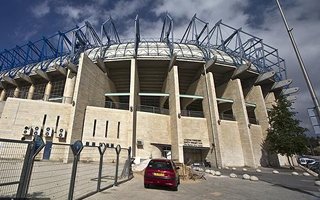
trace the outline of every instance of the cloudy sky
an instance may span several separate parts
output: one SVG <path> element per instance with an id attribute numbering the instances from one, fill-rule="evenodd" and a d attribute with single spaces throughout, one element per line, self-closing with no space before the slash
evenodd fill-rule
<path id="1" fill-rule="evenodd" d="M 134 28 L 134 18 L 137 13 L 140 17 L 140 24 L 141 36 L 145 38 L 159 38 L 161 31 L 162 21 L 161 17 L 167 11 L 174 19 L 175 39 L 181 38 L 184 31 L 195 12 L 198 18 L 208 22 L 211 28 L 220 18 L 227 24 L 253 34 L 263 39 L 264 42 L 278 49 L 280 54 L 286 61 L 288 76 L 294 80 L 291 86 L 300 88 L 294 107 L 298 118 L 302 121 L 301 125 L 309 129 L 312 135 L 313 131 L 307 113 L 307 108 L 314 106 L 304 80 L 287 33 L 274 0 L 117 0 L 71 0 L 67 1 L 59 0 L 2 0 L 0 10 L 0 50 L 9 49 L 27 42 L 39 39 L 43 36 L 50 36 L 59 30 L 63 31 L 71 29 L 76 25 L 80 25 L 88 19 L 99 31 L 101 23 L 111 16 L 115 21 L 121 38 L 133 38 Z M 320 27 L 320 0 L 280 0 L 289 24 L 293 29 L 293 33 L 314 87 L 319 97 L 320 91 L 320 84 L 319 80 L 320 72 Z"/>

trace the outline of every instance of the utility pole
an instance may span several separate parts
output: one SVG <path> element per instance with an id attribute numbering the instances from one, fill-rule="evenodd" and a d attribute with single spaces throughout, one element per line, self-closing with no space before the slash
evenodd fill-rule
<path id="1" fill-rule="evenodd" d="M 312 85 L 308 75 L 306 69 L 299 51 L 293 36 L 292 31 L 294 29 L 290 28 L 289 27 L 289 26 L 284 15 L 283 11 L 279 2 L 279 0 L 276 0 L 276 2 L 283 20 L 290 38 L 292 44 L 296 55 L 301 69 L 302 71 L 306 82 L 310 93 L 315 106 L 315 109 L 318 115 L 318 120 L 320 116 L 320 108 L 319 103 Z"/>

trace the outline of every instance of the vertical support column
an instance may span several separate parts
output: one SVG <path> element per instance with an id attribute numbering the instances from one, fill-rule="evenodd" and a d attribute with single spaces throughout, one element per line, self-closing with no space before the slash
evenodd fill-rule
<path id="1" fill-rule="evenodd" d="M 203 94 L 204 98 L 203 103 L 203 109 L 204 115 L 207 120 L 209 139 L 211 146 L 209 153 L 207 157 L 209 161 L 217 167 L 222 166 L 222 159 L 220 149 L 219 138 L 220 126 L 218 125 L 219 115 L 217 102 L 216 98 L 216 94 L 213 74 L 211 72 L 206 74 L 206 76 L 202 76 L 201 79 L 200 79 L 203 85 L 204 90 Z"/>
<path id="2" fill-rule="evenodd" d="M 5 101 L 6 93 L 6 89 L 3 89 L 1 92 L 0 97 L 0 101 Z"/>
<path id="3" fill-rule="evenodd" d="M 68 71 L 65 84 L 63 96 L 63 101 L 61 102 L 68 104 L 72 103 L 72 100 L 75 87 L 76 79 L 76 73 L 74 73 L 69 70 Z"/>
<path id="4" fill-rule="evenodd" d="M 254 149 L 254 155 L 256 160 L 256 164 L 260 164 L 262 166 L 267 166 L 269 165 L 268 158 L 268 154 L 266 150 L 264 145 L 264 141 L 267 135 L 267 129 L 269 128 L 268 115 L 267 110 L 262 91 L 261 86 L 257 85 L 258 86 L 253 86 L 247 96 L 247 100 L 256 104 L 255 113 L 256 118 L 258 121 L 261 128 L 261 134 L 258 132 L 252 132 L 251 130 L 251 137 Z"/>
<path id="5" fill-rule="evenodd" d="M 233 112 L 238 123 L 238 126 L 240 134 L 241 143 L 243 151 L 244 159 L 244 165 L 252 167 L 256 167 L 256 165 L 253 150 L 251 137 L 249 127 L 248 128 L 249 123 L 248 116 L 246 108 L 245 101 L 242 88 L 240 79 L 236 79 L 234 80 L 230 80 L 224 93 L 223 96 L 226 97 L 233 99 L 234 101 L 232 108 L 233 108 Z"/>
<path id="6" fill-rule="evenodd" d="M 273 108 L 272 105 L 274 105 L 276 102 L 276 100 L 274 92 L 270 92 L 270 94 L 269 92 L 265 99 L 266 108 L 269 109 Z"/>
<path id="7" fill-rule="evenodd" d="M 27 99 L 32 99 L 34 94 L 35 88 L 34 84 L 32 84 L 29 89 Z"/>
<path id="8" fill-rule="evenodd" d="M 44 96 L 44 101 L 48 101 L 49 98 L 51 93 L 52 86 L 52 82 L 50 81 L 49 81 L 46 86 Z"/>
<path id="9" fill-rule="evenodd" d="M 18 87 L 16 87 L 14 91 L 14 98 L 19 98 L 20 88 Z"/>
<path id="10" fill-rule="evenodd" d="M 256 104 L 255 113 L 255 114 L 260 126 L 261 126 L 263 136 L 263 140 L 265 138 L 267 134 L 267 130 L 269 126 L 267 110 L 263 95 L 261 88 L 261 86 L 257 85 L 259 86 L 253 86 L 247 97 L 247 98 L 249 102 L 253 102 Z"/>
<path id="11" fill-rule="evenodd" d="M 182 133 L 181 115 L 179 91 L 178 66 L 173 66 L 171 70 L 171 71 L 168 72 L 167 80 L 167 84 L 169 96 L 169 106 L 171 133 L 171 143 L 172 159 L 182 163 L 184 162 L 183 148 Z"/>
<path id="12" fill-rule="evenodd" d="M 129 108 L 130 112 L 132 112 L 131 118 L 132 124 L 132 135 L 129 131 L 128 139 L 132 141 L 132 155 L 134 158 L 137 154 L 136 141 L 137 118 L 137 110 L 136 108 L 139 103 L 139 98 L 138 94 L 139 86 L 138 72 L 137 67 L 137 60 L 135 59 L 131 59 L 130 79 L 130 89 Z"/>

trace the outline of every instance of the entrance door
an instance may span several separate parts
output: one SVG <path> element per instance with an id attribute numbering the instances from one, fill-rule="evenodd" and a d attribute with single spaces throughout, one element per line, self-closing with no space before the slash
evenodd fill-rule
<path id="1" fill-rule="evenodd" d="M 203 162 L 203 158 L 202 151 L 201 149 L 189 148 L 184 148 L 184 163 L 190 165 L 188 164 L 199 163 Z"/>
<path id="2" fill-rule="evenodd" d="M 52 141 L 46 141 L 46 144 L 44 150 L 43 159 L 49 160 L 50 158 L 51 151 L 52 147 Z"/>

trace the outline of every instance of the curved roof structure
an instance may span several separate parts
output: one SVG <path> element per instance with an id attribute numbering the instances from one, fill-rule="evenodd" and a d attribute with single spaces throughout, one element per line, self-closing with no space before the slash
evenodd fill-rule
<path id="1" fill-rule="evenodd" d="M 137 17 L 135 21 L 136 33 L 135 41 L 121 42 L 111 17 L 102 25 L 100 37 L 95 31 L 88 21 L 81 27 L 77 27 L 66 32 L 61 32 L 50 37 L 23 45 L 10 50 L 6 50 L 0 53 L 0 79 L 4 76 L 9 76 L 13 79 L 18 73 L 23 73 L 29 75 L 35 73 L 35 70 L 51 71 L 55 70 L 55 66 L 60 66 L 64 67 L 69 62 L 77 63 L 77 59 L 80 54 L 84 52 L 95 62 L 99 57 L 105 61 L 136 58 L 143 59 L 170 59 L 175 54 L 179 60 L 186 60 L 198 62 L 205 62 L 211 59 L 215 59 L 219 63 L 238 67 L 247 63 L 251 63 L 251 70 L 261 73 L 271 71 L 275 71 L 277 75 L 275 79 L 281 80 L 285 78 L 285 64 L 283 59 L 279 57 L 277 49 L 263 43 L 261 39 L 242 31 L 241 29 L 235 29 L 225 24 L 220 20 L 210 31 L 206 23 L 201 27 L 196 28 L 196 21 L 199 20 L 196 16 L 193 17 L 181 40 L 174 41 L 173 36 L 173 23 L 171 18 L 168 14 L 164 19 L 160 40 L 141 40 L 140 36 L 139 21 Z M 223 28 L 227 29 L 232 32 L 228 35 L 223 35 Z M 199 34 L 194 30 L 201 30 Z"/>

